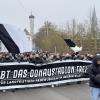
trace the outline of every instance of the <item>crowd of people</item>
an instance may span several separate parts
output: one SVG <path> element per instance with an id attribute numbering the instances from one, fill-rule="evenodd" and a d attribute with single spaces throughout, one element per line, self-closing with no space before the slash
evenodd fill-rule
<path id="1" fill-rule="evenodd" d="M 56 53 L 50 53 L 46 51 L 42 52 L 43 51 L 39 52 L 41 51 L 38 51 L 34 52 L 28 52 L 16 54 L 9 53 L 7 52 L 1 52 L 0 55 L 0 63 L 9 62 L 27 62 L 36 64 L 40 64 L 52 62 L 60 60 L 60 61 L 65 60 L 86 60 L 93 61 L 92 65 L 90 66 L 89 67 L 87 71 L 88 72 L 84 74 L 89 75 L 90 81 L 89 83 L 90 87 L 91 100 L 98 100 L 100 93 L 100 54 L 96 56 L 94 56 L 90 54 L 82 55 L 77 52 L 77 53 L 70 54 L 68 53 L 64 54 L 66 53 L 62 54 Z"/>
<path id="2" fill-rule="evenodd" d="M 35 52 L 28 52 L 16 54 L 12 54 L 7 52 L 1 52 L 0 55 L 0 62 L 28 62 L 38 64 L 51 62 L 59 60 L 71 60 L 69 59 L 73 60 L 71 59 L 76 60 L 92 60 L 93 59 L 93 55 L 88 54 L 84 55 L 80 55 L 79 53 L 72 53 L 74 54 L 65 53 L 67 54 L 63 53 L 65 54 L 54 53 L 50 53 L 46 51 L 42 52 L 44 51 L 37 51 Z"/>

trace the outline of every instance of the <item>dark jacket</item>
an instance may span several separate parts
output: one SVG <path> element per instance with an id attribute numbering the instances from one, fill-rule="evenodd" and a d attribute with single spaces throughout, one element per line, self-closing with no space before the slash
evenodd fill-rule
<path id="1" fill-rule="evenodd" d="M 87 71 L 87 72 L 89 75 L 90 80 L 89 83 L 91 87 L 100 88 L 100 76 L 99 78 L 96 76 L 100 75 L 100 65 L 97 65 L 97 61 L 100 61 L 100 55 L 98 55 L 94 57 L 92 65 L 90 66 L 89 67 Z"/>

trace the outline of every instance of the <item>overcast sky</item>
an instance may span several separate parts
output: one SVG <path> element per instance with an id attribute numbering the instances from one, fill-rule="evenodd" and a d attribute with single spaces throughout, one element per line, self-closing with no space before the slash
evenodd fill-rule
<path id="1" fill-rule="evenodd" d="M 27 27 L 25 28 L 29 29 L 29 23 L 28 16 L 31 14 L 31 10 L 32 12 L 35 17 L 35 32 L 41 27 L 46 20 L 47 20 L 54 23 L 58 25 L 65 25 L 67 21 L 71 21 L 74 17 L 75 18 L 79 21 L 85 21 L 83 20 L 88 19 L 91 9 L 95 6 L 97 14 L 98 19 L 100 19 L 100 0 L 0 0 L 0 22 L 8 23 L 16 25 L 22 28 L 23 28 Z"/>

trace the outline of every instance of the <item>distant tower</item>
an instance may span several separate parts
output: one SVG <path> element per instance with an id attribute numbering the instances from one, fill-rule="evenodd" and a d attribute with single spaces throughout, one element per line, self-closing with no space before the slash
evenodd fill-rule
<path id="1" fill-rule="evenodd" d="M 35 44 L 34 39 L 35 37 L 34 32 L 34 15 L 33 17 L 32 12 L 30 16 L 29 15 L 30 27 L 30 34 L 32 38 L 32 49 L 35 49 Z"/>
<path id="2" fill-rule="evenodd" d="M 34 16 L 32 14 L 29 16 L 30 24 L 30 34 L 33 35 L 34 35 Z"/>
<path id="3" fill-rule="evenodd" d="M 91 31 L 95 38 L 96 38 L 96 36 L 98 32 L 97 33 L 98 29 L 98 19 L 97 19 L 95 7 L 94 7 L 91 17 Z"/>

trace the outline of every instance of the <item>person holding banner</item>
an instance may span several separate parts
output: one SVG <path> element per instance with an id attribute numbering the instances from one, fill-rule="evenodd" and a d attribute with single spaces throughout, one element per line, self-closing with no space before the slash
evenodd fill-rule
<path id="1" fill-rule="evenodd" d="M 96 55 L 93 59 L 93 61 L 92 65 L 88 68 L 87 72 L 89 75 L 90 81 L 89 82 L 90 90 L 91 100 L 99 100 L 100 98 L 100 55 Z"/>

